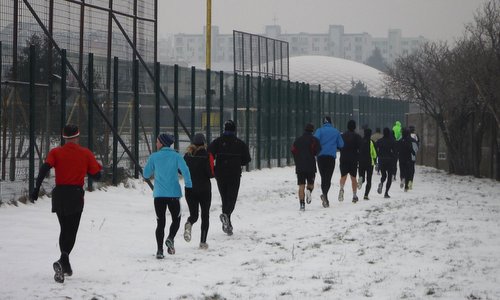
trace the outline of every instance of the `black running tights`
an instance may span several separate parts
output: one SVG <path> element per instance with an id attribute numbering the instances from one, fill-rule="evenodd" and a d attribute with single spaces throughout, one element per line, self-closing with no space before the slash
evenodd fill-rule
<path id="1" fill-rule="evenodd" d="M 392 172 L 394 169 L 394 162 L 390 161 L 382 161 L 380 164 L 380 170 L 382 175 L 381 179 L 381 183 L 384 183 L 387 178 L 387 181 L 385 193 L 387 194 L 391 186 L 393 173 Z"/>
<path id="2" fill-rule="evenodd" d="M 188 222 L 193 224 L 198 221 L 199 213 L 199 208 L 201 208 L 201 230 L 207 232 L 209 227 L 209 214 L 211 203 L 211 189 L 202 190 L 198 190 L 186 189 L 186 200 L 188 204 L 190 215 L 188 218 Z"/>
<path id="3" fill-rule="evenodd" d="M 82 211 L 74 214 L 68 215 L 64 215 L 58 212 L 57 215 L 60 226 L 59 245 L 61 253 L 65 253 L 70 254 L 73 248 L 75 243 L 81 217 Z"/>
<path id="4" fill-rule="evenodd" d="M 240 183 L 241 176 L 238 176 L 234 178 L 216 178 L 218 187 L 222 202 L 222 212 L 230 218 L 233 211 L 234 211 L 235 205 L 237 199 Z"/>
<path id="5" fill-rule="evenodd" d="M 327 196 L 329 190 L 331 186 L 331 180 L 335 167 L 335 158 L 332 156 L 325 155 L 321 156 L 318 156 L 317 161 L 318 159 L 318 167 L 321 178 L 321 184 L 322 194 L 326 196 Z"/>
<path id="6" fill-rule="evenodd" d="M 154 200 L 155 210 L 157 218 L 156 238 L 157 242 L 158 249 L 163 249 L 164 230 L 166 223 L 166 210 L 168 206 L 172 219 L 172 224 L 171 222 L 168 238 L 173 240 L 179 228 L 181 219 L 179 198 L 157 197 Z"/>

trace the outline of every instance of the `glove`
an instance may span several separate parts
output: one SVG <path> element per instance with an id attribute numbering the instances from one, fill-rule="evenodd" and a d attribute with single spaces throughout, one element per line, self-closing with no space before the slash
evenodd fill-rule
<path id="1" fill-rule="evenodd" d="M 33 202 L 37 200 L 38 199 L 40 187 L 35 187 L 31 195 L 30 196 L 30 200 Z"/>

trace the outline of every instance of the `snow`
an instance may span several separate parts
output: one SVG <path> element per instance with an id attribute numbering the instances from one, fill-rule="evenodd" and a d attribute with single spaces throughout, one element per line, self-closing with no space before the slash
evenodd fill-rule
<path id="1" fill-rule="evenodd" d="M 183 225 L 187 217 L 187 206 L 182 198 L 183 219 L 176 240 L 176 253 L 158 261 L 154 256 L 156 249 L 154 233 L 156 224 L 151 191 L 143 181 L 129 181 L 129 187 L 109 187 L 86 195 L 86 204 L 75 247 L 70 257 L 75 274 L 60 285 L 53 280 L 52 262 L 59 257 L 58 241 L 59 227 L 56 216 L 50 213 L 50 199 L 44 196 L 34 204 L 0 207 L 0 299 L 7 299 L 248 299 L 359 299 L 369 297 L 376 299 L 414 299 L 431 298 L 454 299 L 500 299 L 500 184 L 493 180 L 454 176 L 426 167 L 418 167 L 413 190 L 406 193 L 399 188 L 399 179 L 391 188 L 391 199 L 385 199 L 375 191 L 380 176 L 375 175 L 369 201 L 361 200 L 355 204 L 351 203 L 352 191 L 346 188 L 345 202 L 337 202 L 339 171 L 336 167 L 330 194 L 331 204 L 327 210 L 321 206 L 318 174 L 312 203 L 306 206 L 306 212 L 299 212 L 296 181 L 293 167 L 284 167 L 244 173 L 238 201 L 233 215 L 234 235 L 229 237 L 222 232 L 219 216 L 221 210 L 220 199 L 214 180 L 210 230 L 208 237 L 209 250 L 199 250 L 200 221 L 193 226 L 193 238 L 189 244 L 182 239 Z"/>

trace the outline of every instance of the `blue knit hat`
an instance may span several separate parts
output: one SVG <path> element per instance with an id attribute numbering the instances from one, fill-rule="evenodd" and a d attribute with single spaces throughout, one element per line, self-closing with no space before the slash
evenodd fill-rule
<path id="1" fill-rule="evenodd" d="M 174 142 L 174 137 L 171 135 L 163 133 L 158 136 L 158 140 L 159 140 L 161 144 L 167 147 L 170 147 Z"/>

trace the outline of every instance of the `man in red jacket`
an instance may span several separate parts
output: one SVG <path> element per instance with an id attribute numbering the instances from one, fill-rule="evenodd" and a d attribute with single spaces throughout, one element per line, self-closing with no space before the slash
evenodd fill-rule
<path id="1" fill-rule="evenodd" d="M 52 264 L 55 272 L 54 278 L 56 282 L 64 283 L 64 276 L 72 276 L 72 269 L 69 260 L 69 255 L 74 246 L 84 204 L 84 192 L 83 188 L 85 175 L 87 175 L 95 180 L 100 180 L 102 166 L 97 162 L 94 155 L 90 150 L 79 145 L 79 130 L 77 126 L 73 125 L 66 125 L 63 130 L 64 145 L 50 150 L 48 154 L 45 162 L 40 168 L 35 187 L 31 197 L 32 200 L 37 200 L 41 184 L 51 168 L 55 168 L 55 176 L 56 186 L 52 192 L 52 212 L 56 213 L 58 218 L 61 230 L 59 235 L 60 259 Z"/>

